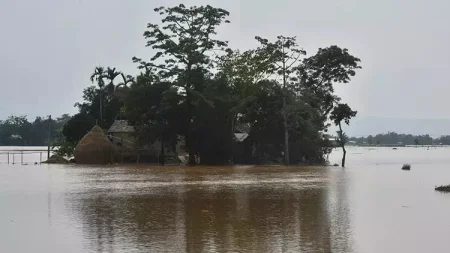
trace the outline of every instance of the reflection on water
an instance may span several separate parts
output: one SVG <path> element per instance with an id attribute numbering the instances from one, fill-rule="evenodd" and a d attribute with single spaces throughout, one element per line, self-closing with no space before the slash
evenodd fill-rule
<path id="1" fill-rule="evenodd" d="M 69 210 L 83 222 L 83 229 L 91 244 L 90 247 L 100 252 L 109 252 L 115 249 L 134 249 L 138 251 L 199 252 L 331 252 L 333 248 L 352 252 L 348 222 L 349 207 L 345 207 L 345 188 L 339 188 L 333 191 L 336 195 L 332 196 L 326 186 L 329 180 L 326 169 L 248 168 L 244 167 L 226 168 L 172 168 L 101 170 L 91 169 L 78 170 L 75 177 L 92 179 L 87 181 L 75 180 L 66 198 Z M 169 181 L 176 181 L 175 185 L 163 184 Z M 334 237 L 332 230 L 338 232 Z M 133 186 L 124 186 L 124 182 Z"/>
<path id="2" fill-rule="evenodd" d="M 0 158 L 0 252 L 225 252 L 442 252 L 447 252 L 450 247 L 448 236 L 450 225 L 450 194 L 435 193 L 433 185 L 450 183 L 450 148 L 431 149 L 407 148 L 396 150 L 386 149 L 348 148 L 348 167 L 344 169 L 333 167 L 254 167 L 250 166 L 226 167 L 148 167 L 142 166 L 120 167 L 91 167 L 71 165 L 59 165 L 25 166 L 4 164 Z M 407 172 L 400 170 L 402 163 L 412 163 L 412 170 Z M 339 161 L 340 157 L 338 152 L 331 155 L 331 162 Z"/>

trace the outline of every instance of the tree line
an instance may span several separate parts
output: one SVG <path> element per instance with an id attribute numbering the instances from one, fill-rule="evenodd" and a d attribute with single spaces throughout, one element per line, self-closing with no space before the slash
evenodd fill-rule
<path id="1" fill-rule="evenodd" d="M 366 137 L 353 137 L 349 138 L 349 141 L 352 141 L 359 145 L 395 145 L 399 144 L 408 145 L 450 145 L 450 135 L 444 135 L 437 138 L 432 138 L 429 134 L 421 135 L 403 134 L 399 134 L 395 132 L 389 132 L 384 134 L 370 135 Z"/>
<path id="2" fill-rule="evenodd" d="M 177 6 L 154 8 L 155 13 L 161 16 L 161 24 L 149 23 L 143 35 L 153 56 L 148 59 L 133 57 L 139 73 L 135 76 L 127 75 L 113 67 L 97 66 L 90 78 L 93 85 L 83 90 L 83 102 L 75 104 L 79 111 L 63 127 L 64 145 L 73 146 L 96 124 L 107 130 L 115 119 L 127 119 L 135 128 L 138 145 L 143 147 L 157 140 L 174 147 L 179 141 L 180 135 L 184 138 L 189 156 L 189 164 L 195 164 L 198 156 L 203 164 L 223 164 L 234 163 L 236 146 L 235 132 L 245 130 L 248 134 L 248 145 L 252 147 L 247 160 L 238 162 L 253 163 L 278 162 L 288 164 L 306 161 L 313 163 L 324 162 L 332 146 L 327 138 L 328 120 L 340 127 L 340 143 L 343 148 L 347 139 L 342 129 L 356 113 L 334 93 L 334 85 L 348 83 L 360 67 L 360 59 L 351 55 L 348 50 L 334 45 L 320 49 L 311 56 L 297 44 L 296 37 L 279 36 L 270 40 L 255 35 L 258 47 L 244 51 L 230 48 L 227 41 L 217 39 L 217 28 L 228 23 L 229 11 L 208 5 L 187 7 L 182 4 Z"/>
<path id="3" fill-rule="evenodd" d="M 51 144 L 64 140 L 62 133 L 62 129 L 71 117 L 67 114 L 65 114 L 55 119 L 48 117 L 36 117 L 34 121 L 29 122 L 26 116 L 11 116 L 4 120 L 0 120 L 0 146 L 44 146 L 48 145 L 50 140 Z"/>

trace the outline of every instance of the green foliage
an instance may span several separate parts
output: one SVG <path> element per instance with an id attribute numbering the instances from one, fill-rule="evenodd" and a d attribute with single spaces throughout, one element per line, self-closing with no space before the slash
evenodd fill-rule
<path id="1" fill-rule="evenodd" d="M 92 129 L 95 124 L 95 120 L 92 116 L 85 112 L 81 112 L 77 114 L 76 114 L 68 121 L 64 127 L 62 132 L 65 138 L 65 141 L 73 143 L 78 143 L 84 136 L 86 134 Z"/>
<path id="2" fill-rule="evenodd" d="M 119 114 L 121 110 L 122 104 L 119 98 L 112 93 L 108 93 L 105 89 L 93 86 L 90 86 L 83 91 L 83 97 L 84 101 L 81 103 L 76 103 L 75 106 L 78 107 L 80 113 L 85 115 L 85 118 L 90 118 L 100 126 L 105 129 L 110 127 Z M 101 115 L 99 108 L 102 108 Z"/>
<path id="3" fill-rule="evenodd" d="M 435 142 L 436 144 L 449 145 L 450 145 L 450 136 L 448 135 L 444 135 L 446 136 L 442 136 L 436 139 Z M 419 142 L 423 143 L 425 142 L 421 141 Z M 428 144 L 423 144 L 426 145 Z"/>
<path id="4" fill-rule="evenodd" d="M 340 98 L 335 95 L 333 85 L 339 83 L 348 83 L 359 67 L 359 59 L 349 54 L 347 50 L 334 46 L 322 49 L 315 55 L 302 59 L 307 53 L 297 45 L 295 37 L 278 36 L 274 42 L 256 36 L 260 46 L 243 52 L 228 48 L 228 42 L 217 39 L 216 34 L 221 25 L 228 22 L 229 13 L 225 10 L 207 5 L 187 7 L 182 4 L 173 7 L 159 7 L 154 10 L 161 18 L 162 24 L 148 24 L 144 36 L 153 54 L 149 60 L 132 57 L 141 72 L 135 77 L 127 76 L 113 68 L 96 67 L 90 78 L 97 86 L 88 87 L 83 92 L 83 102 L 75 104 L 80 111 L 68 121 L 63 130 L 65 142 L 61 142 L 62 152 L 70 153 L 70 145 L 77 143 L 96 122 L 106 129 L 118 118 L 126 119 L 136 128 L 136 136 L 142 148 L 158 140 L 175 147 L 181 135 L 185 139 L 190 158 L 189 162 L 194 164 L 194 157 L 198 156 L 203 164 L 225 164 L 234 160 L 240 163 L 270 163 L 285 160 L 295 163 L 306 161 L 313 163 L 323 162 L 331 150 L 331 145 L 325 136 L 328 120 L 347 122 L 356 115 L 346 104 L 339 105 Z M 233 135 L 238 129 L 248 133 L 248 138 L 239 143 Z"/>
<path id="5" fill-rule="evenodd" d="M 356 111 L 352 111 L 350 107 L 346 104 L 338 104 L 331 113 L 330 118 L 335 124 L 336 125 L 341 125 L 339 124 L 343 121 L 348 125 L 351 118 L 355 117 L 357 113 Z"/>
<path id="6" fill-rule="evenodd" d="M 349 139 L 345 133 L 343 132 L 341 122 L 344 121 L 344 123 L 348 125 L 350 121 L 350 119 L 356 116 L 357 112 L 352 110 L 351 109 L 347 104 L 337 104 L 337 105 L 333 110 L 331 113 L 330 118 L 334 123 L 335 125 L 339 126 L 339 131 L 337 131 L 338 137 L 337 141 L 340 145 L 342 148 L 343 152 L 343 156 L 341 166 L 345 168 L 345 164 L 346 154 L 345 145 Z"/>
<path id="7" fill-rule="evenodd" d="M 163 26 L 161 27 L 157 24 L 148 23 L 147 28 L 148 30 L 144 32 L 144 36 L 147 41 L 146 47 L 150 47 L 156 52 L 148 62 L 134 56 L 133 61 L 139 64 L 141 69 L 149 70 L 154 69 L 160 77 L 157 79 L 168 80 L 176 80 L 173 85 L 180 87 L 185 94 L 185 98 L 183 102 L 185 105 L 185 113 L 188 119 L 186 133 L 186 140 L 189 151 L 189 164 L 195 163 L 194 158 L 195 146 L 194 133 L 195 115 L 199 104 L 206 102 L 206 106 L 212 106 L 211 101 L 204 97 L 203 92 L 205 85 L 203 81 L 208 73 L 206 69 L 214 67 L 215 62 L 208 53 L 213 52 L 226 51 L 228 42 L 219 40 L 214 38 L 217 27 L 223 23 L 230 22 L 225 18 L 230 14 L 225 10 L 208 6 L 193 6 L 188 8 L 181 4 L 177 6 L 168 8 L 164 7 L 155 8 L 154 11 L 161 15 Z"/>
<path id="8" fill-rule="evenodd" d="M 298 75 L 300 79 L 299 85 L 296 88 L 297 92 L 304 94 L 307 98 L 309 103 L 322 111 L 324 116 L 327 116 L 331 111 L 336 103 L 339 103 L 340 98 L 334 95 L 333 83 L 348 83 L 355 74 L 357 69 L 361 69 L 360 63 L 360 59 L 349 54 L 347 49 L 342 49 L 335 45 L 322 49 L 321 47 L 315 55 L 303 60 L 303 63 L 297 69 Z"/>
<path id="9" fill-rule="evenodd" d="M 180 130 L 179 122 L 182 122 L 183 116 L 180 104 L 182 97 L 177 94 L 177 90 L 168 82 L 161 82 L 155 83 L 147 82 L 141 78 L 137 83 L 132 85 L 125 102 L 127 113 L 126 115 L 130 123 L 135 126 L 137 136 L 141 146 L 155 142 L 157 140 L 176 144 L 177 138 L 177 134 Z M 187 119 L 183 121 L 187 124 Z"/>
<path id="10" fill-rule="evenodd" d="M 271 42 L 256 35 L 255 39 L 262 45 L 256 51 L 259 55 L 259 60 L 260 69 L 264 69 L 265 72 L 272 75 L 277 75 L 281 76 L 282 80 L 282 86 L 285 88 L 289 81 L 298 81 L 297 77 L 292 75 L 294 71 L 298 66 L 299 60 L 302 55 L 306 55 L 306 51 L 301 49 L 296 42 L 296 38 L 292 37 L 278 36 L 276 42 Z"/>
<path id="11" fill-rule="evenodd" d="M 52 151 L 56 154 L 60 156 L 69 158 L 73 157 L 76 146 L 76 143 L 62 140 L 58 140 L 60 141 L 55 142 L 52 147 Z"/>
<path id="12" fill-rule="evenodd" d="M 67 121 L 69 116 L 66 114 L 55 120 L 50 118 L 44 119 L 41 117 L 37 117 L 33 122 L 29 122 L 26 116 L 11 116 L 4 121 L 0 121 L 0 145 L 7 146 L 43 146 L 47 145 L 50 137 L 50 144 L 61 139 L 62 128 Z"/>
<path id="13" fill-rule="evenodd" d="M 156 8 L 153 10 L 163 17 L 162 20 L 163 28 L 156 24 L 149 23 L 147 26 L 148 30 L 144 32 L 144 36 L 147 41 L 146 47 L 150 47 L 156 52 L 148 63 L 138 58 L 134 57 L 134 62 L 139 62 L 141 66 L 153 67 L 159 70 L 159 74 L 162 78 L 175 76 L 180 79 L 184 79 L 182 85 L 186 88 L 191 88 L 190 73 L 192 69 L 212 66 L 211 57 L 205 53 L 214 50 L 226 50 L 227 42 L 212 38 L 216 33 L 216 28 L 223 22 L 230 22 L 225 18 L 230 14 L 222 9 L 209 6 L 193 6 L 188 8 L 181 4 L 172 8 L 163 7 Z"/>
<path id="14" fill-rule="evenodd" d="M 372 144 L 395 145 L 399 144 L 408 145 L 427 145 L 438 144 L 442 143 L 442 144 L 446 145 L 450 144 L 450 138 L 447 136 L 442 136 L 438 138 L 434 139 L 428 135 L 419 135 L 403 134 L 399 134 L 395 132 L 390 132 L 383 134 L 378 134 L 374 136 L 370 135 L 366 137 L 362 137 L 358 138 L 354 137 L 348 139 L 355 142 L 355 143 L 360 145 L 365 144 L 372 145 Z"/>

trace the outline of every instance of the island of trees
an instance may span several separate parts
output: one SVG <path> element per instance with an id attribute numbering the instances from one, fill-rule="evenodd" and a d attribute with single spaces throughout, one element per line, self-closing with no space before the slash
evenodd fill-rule
<path id="1" fill-rule="evenodd" d="M 78 112 L 69 119 L 62 129 L 58 143 L 63 151 L 70 152 L 79 140 L 96 124 L 107 130 L 116 119 L 127 120 L 136 130 L 137 145 L 144 146 L 155 141 L 175 145 L 183 137 L 189 157 L 189 164 L 195 164 L 198 156 L 202 164 L 228 164 L 234 162 L 235 134 L 237 130 L 248 134 L 248 142 L 253 148 L 248 160 L 244 162 L 257 164 L 271 162 L 294 164 L 301 162 L 323 163 L 332 148 L 327 132 L 330 122 L 339 126 L 339 142 L 343 148 L 347 138 L 342 129 L 356 113 L 335 94 L 333 86 L 348 83 L 360 67 L 360 59 L 350 54 L 348 50 L 335 45 L 319 49 L 310 56 L 296 43 L 296 37 L 281 36 L 270 38 L 255 37 L 259 46 L 245 51 L 229 48 L 228 41 L 217 39 L 217 28 L 228 23 L 229 11 L 211 6 L 197 6 L 187 7 L 181 4 L 173 7 L 162 7 L 154 9 L 156 14 L 161 16 L 161 24 L 149 23 L 143 35 L 147 41 L 146 45 L 153 56 L 148 59 L 133 57 L 139 73 L 135 75 L 128 75 L 112 67 L 96 66 L 90 79 L 93 85 L 83 90 L 83 101 L 76 104 Z"/>

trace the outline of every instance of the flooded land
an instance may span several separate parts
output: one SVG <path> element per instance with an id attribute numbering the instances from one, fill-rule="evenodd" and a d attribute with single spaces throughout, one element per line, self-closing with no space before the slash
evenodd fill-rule
<path id="1" fill-rule="evenodd" d="M 433 186 L 450 183 L 450 148 L 368 148 L 349 148 L 346 168 L 328 167 L 237 166 L 233 167 L 152 167 L 141 165 L 106 167 L 91 167 L 72 165 L 31 165 L 39 159 L 39 154 L 23 158 L 29 165 L 8 165 L 5 157 L 0 157 L 0 252 L 255 252 L 447 252 L 450 248 L 448 237 L 450 229 L 450 194 L 435 192 Z M 332 163 L 340 161 L 340 154 L 338 150 L 329 157 Z M 403 163 L 411 163 L 411 171 L 401 171 Z"/>

